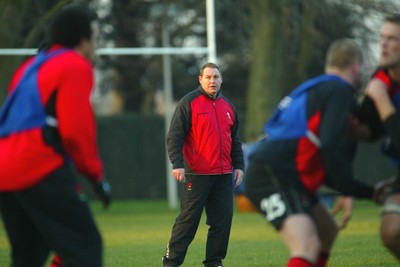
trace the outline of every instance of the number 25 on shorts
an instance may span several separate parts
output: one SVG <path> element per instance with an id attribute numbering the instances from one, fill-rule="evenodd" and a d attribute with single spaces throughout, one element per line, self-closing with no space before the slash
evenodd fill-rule
<path id="1" fill-rule="evenodd" d="M 282 201 L 280 193 L 276 193 L 271 195 L 267 198 L 262 199 L 260 203 L 260 209 L 266 213 L 266 220 L 271 221 L 278 217 L 282 216 L 285 213 L 286 209 L 285 203 Z"/>

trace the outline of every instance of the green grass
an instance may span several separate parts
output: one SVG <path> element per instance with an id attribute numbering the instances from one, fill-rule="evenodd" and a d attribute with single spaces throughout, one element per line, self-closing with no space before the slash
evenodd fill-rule
<path id="1" fill-rule="evenodd" d="M 107 212 L 103 212 L 98 203 L 93 203 L 92 207 L 104 240 L 105 250 L 104 267 L 142 267 L 162 266 L 161 259 L 168 241 L 173 223 L 178 212 L 169 210 L 166 201 L 115 201 Z M 341 232 L 332 252 L 330 261 L 328 266 L 339 267 L 376 267 L 381 266 L 392 267 L 399 265 L 392 255 L 383 248 L 378 235 L 379 223 L 379 208 L 370 202 L 357 201 L 352 219 L 347 229 Z M 288 255 L 287 250 L 272 227 L 258 214 L 252 213 L 242 213 L 235 211 L 227 259 L 224 261 L 224 265 L 229 267 L 264 266 L 286 266 Z M 207 228 L 204 215 L 195 239 L 189 248 L 185 263 L 181 266 L 188 267 L 202 266 L 201 262 L 204 257 Z M 9 266 L 9 247 L 2 224 L 0 224 L 0 266 Z"/>

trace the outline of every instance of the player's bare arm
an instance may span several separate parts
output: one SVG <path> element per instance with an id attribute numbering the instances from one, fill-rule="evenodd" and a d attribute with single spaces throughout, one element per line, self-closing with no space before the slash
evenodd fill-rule
<path id="1" fill-rule="evenodd" d="M 368 85 L 366 89 L 366 93 L 373 101 L 378 111 L 381 121 L 385 121 L 388 117 L 394 113 L 395 113 L 395 108 L 392 103 L 389 96 L 387 87 L 386 86 L 383 82 L 377 79 L 372 79 Z"/>

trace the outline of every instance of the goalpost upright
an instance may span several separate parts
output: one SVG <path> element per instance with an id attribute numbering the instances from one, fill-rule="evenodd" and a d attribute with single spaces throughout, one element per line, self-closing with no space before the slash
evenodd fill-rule
<path id="1" fill-rule="evenodd" d="M 216 45 L 214 0 L 206 0 L 206 9 L 207 47 L 169 47 L 169 38 L 167 32 L 163 29 L 163 47 L 121 48 L 100 48 L 95 52 L 99 55 L 163 55 L 163 75 L 164 91 L 166 103 L 165 126 L 165 136 L 172 117 L 173 98 L 172 89 L 172 77 L 170 55 L 195 54 L 206 54 L 208 62 L 217 63 Z M 167 194 L 169 206 L 172 209 L 177 209 L 178 205 L 178 197 L 177 182 L 172 175 L 172 167 L 167 154 L 166 163 Z M 33 55 L 37 53 L 37 48 L 24 48 L 20 49 L 8 48 L 0 49 L 0 56 Z"/>

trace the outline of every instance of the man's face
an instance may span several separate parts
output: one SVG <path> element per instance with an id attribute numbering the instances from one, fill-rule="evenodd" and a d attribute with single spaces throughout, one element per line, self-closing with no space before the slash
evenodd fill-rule
<path id="1" fill-rule="evenodd" d="M 215 97 L 218 92 L 220 89 L 222 82 L 222 77 L 218 69 L 216 68 L 208 68 L 208 67 L 203 70 L 203 75 L 199 77 L 199 81 L 203 89 L 210 95 Z"/>
<path id="2" fill-rule="evenodd" d="M 381 51 L 380 58 L 380 66 L 385 67 L 392 67 L 400 65 L 400 25 L 389 22 L 385 22 L 382 27 L 380 37 L 380 47 Z"/>

